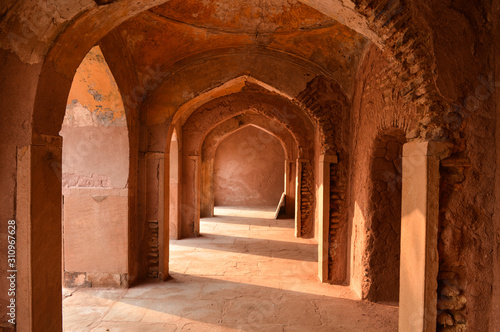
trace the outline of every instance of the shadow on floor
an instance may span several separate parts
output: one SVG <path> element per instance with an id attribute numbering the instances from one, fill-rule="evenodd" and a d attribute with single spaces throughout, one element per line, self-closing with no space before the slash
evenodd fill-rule
<path id="1" fill-rule="evenodd" d="M 230 218 L 223 216 L 215 215 L 217 216 L 204 218 L 200 222 L 213 223 L 232 224 L 254 226 L 271 227 L 294 229 L 295 227 L 293 219 L 262 219 L 253 217 L 245 216 L 231 216 Z"/>
<path id="2" fill-rule="evenodd" d="M 346 287 L 340 287 L 312 284 L 304 286 L 300 279 L 283 277 L 275 280 L 263 279 L 254 281 L 268 284 L 275 283 L 274 287 L 211 278 L 174 274 L 172 280 L 162 283 L 151 283 L 137 286 L 128 290 L 113 303 L 110 310 L 103 315 L 96 331 L 130 326 L 135 321 L 143 326 L 141 331 L 153 331 L 156 324 L 162 324 L 162 331 L 306 331 L 397 331 L 397 308 L 349 299 L 339 298 Z M 110 299 L 110 296 L 103 292 L 97 293 L 88 292 L 88 301 L 97 300 L 92 298 Z M 66 303 L 72 299 L 68 298 Z"/>
<path id="3" fill-rule="evenodd" d="M 273 227 L 273 223 L 281 222 L 260 217 L 245 218 L 245 224 L 223 223 L 235 217 L 221 218 L 213 218 L 214 222 L 201 222 L 202 237 L 170 241 L 170 274 L 172 278 L 166 282 L 150 282 L 127 289 L 80 289 L 68 294 L 64 302 L 64 331 L 104 332 L 109 331 L 139 332 L 160 331 L 232 332 L 239 331 L 280 332 L 381 331 L 397 331 L 398 308 L 357 300 L 350 287 L 323 284 L 318 281 L 317 246 L 312 239 L 298 239 L 294 237 L 293 229 Z M 293 224 L 292 220 L 284 221 Z"/>
<path id="4" fill-rule="evenodd" d="M 213 234 L 202 234 L 200 237 L 177 240 L 171 240 L 170 243 L 172 245 L 231 252 L 284 259 L 304 261 L 317 262 L 317 244 L 309 244 L 283 241 L 264 239 L 239 237 L 227 235 Z"/>

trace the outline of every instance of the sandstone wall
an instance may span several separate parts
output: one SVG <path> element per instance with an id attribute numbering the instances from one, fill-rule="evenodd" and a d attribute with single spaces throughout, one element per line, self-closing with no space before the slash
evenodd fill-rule
<path id="1" fill-rule="evenodd" d="M 127 285 L 128 259 L 128 191 L 127 187 L 129 164 L 128 134 L 124 108 L 118 88 L 100 49 L 96 46 L 89 53 L 80 66 L 75 76 L 69 96 L 66 114 L 61 133 L 63 140 L 63 163 L 62 167 L 63 199 L 63 266 L 66 286 L 123 286 Z"/>
<path id="2" fill-rule="evenodd" d="M 220 143 L 216 152 L 214 170 L 214 188 L 215 206 L 277 206 L 284 189 L 284 164 L 285 158 L 283 148 L 278 139 L 260 129 L 250 126 L 237 131 Z"/>

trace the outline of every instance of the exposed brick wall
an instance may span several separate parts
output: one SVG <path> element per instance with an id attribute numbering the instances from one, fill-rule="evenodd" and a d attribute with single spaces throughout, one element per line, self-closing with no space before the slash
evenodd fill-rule
<path id="1" fill-rule="evenodd" d="M 307 161 L 302 163 L 301 173 L 301 199 L 300 203 L 301 207 L 300 211 L 301 213 L 301 235 L 305 237 L 312 237 L 314 221 L 313 223 L 315 202 L 314 181 L 314 176 L 312 164 Z"/>
<path id="2" fill-rule="evenodd" d="M 448 131 L 442 120 L 445 113 L 450 107 L 440 95 L 436 88 L 435 56 L 431 36 L 431 32 L 427 30 L 419 23 L 409 1 L 397 0 L 355 0 L 356 10 L 368 19 L 368 25 L 377 35 L 383 37 L 384 51 L 391 60 L 389 64 L 384 70 L 383 74 L 385 78 L 378 87 L 386 98 L 394 92 L 394 87 L 403 84 L 402 89 L 397 92 L 405 104 L 412 103 L 419 107 L 420 123 L 413 128 L 408 138 L 439 139 L 445 139 L 449 137 Z M 433 119 L 429 123 L 428 119 Z"/>
<path id="3" fill-rule="evenodd" d="M 347 223 L 346 196 L 347 178 L 345 172 L 345 166 L 343 162 L 330 164 L 330 209 L 329 214 L 330 218 L 329 233 L 328 268 L 328 279 L 335 284 L 343 284 L 346 280 L 346 273 L 347 235 Z"/>
<path id="4" fill-rule="evenodd" d="M 338 156 L 338 163 L 331 166 L 330 203 L 330 214 L 331 218 L 329 227 L 330 231 L 329 238 L 329 280 L 337 285 L 345 282 L 346 275 L 346 260 L 340 257 L 346 256 L 347 230 L 347 220 L 346 197 L 347 183 L 348 155 L 345 151 L 349 140 L 349 115 L 350 103 L 339 85 L 333 81 L 323 76 L 319 76 L 308 83 L 307 88 L 298 95 L 297 99 L 304 107 L 308 114 L 314 121 L 319 132 L 319 153 L 324 154 L 332 154 Z"/>
<path id="5" fill-rule="evenodd" d="M 394 59 L 383 71 L 384 78 L 377 87 L 384 98 L 390 100 L 394 94 L 404 102 L 402 109 L 415 108 L 415 114 L 418 124 L 406 124 L 408 139 L 452 140 L 455 144 L 451 163 L 441 169 L 440 227 L 438 240 L 440 263 L 438 298 L 438 330 L 449 331 L 473 330 L 485 331 L 490 328 L 491 299 L 494 234 L 492 219 L 493 209 L 494 176 L 496 147 L 491 135 L 494 131 L 493 110 L 490 97 L 493 92 L 493 79 L 487 77 L 491 70 L 491 20 L 487 18 L 491 3 L 458 1 L 452 3 L 432 1 L 374 1 L 360 0 L 355 2 L 358 10 L 371 22 L 370 27 L 380 36 L 384 35 L 384 52 Z M 463 167 L 463 160 L 470 160 L 470 165 Z M 394 107 L 394 112 L 409 114 Z"/>
<path id="6" fill-rule="evenodd" d="M 440 189 L 440 209 L 438 247 L 440 262 L 438 281 L 438 310 L 437 331 L 463 331 L 471 326 L 477 326 L 477 320 L 487 311 L 491 294 L 487 271 L 490 265 L 490 257 L 481 253 L 488 245 L 488 241 L 484 240 L 484 234 L 478 235 L 484 228 L 484 218 L 478 210 L 479 206 L 472 206 L 463 196 L 464 189 L 467 185 L 467 176 L 471 177 L 472 165 L 467 159 L 458 157 L 455 155 L 443 161 L 440 172 L 441 176 Z M 475 220 L 469 224 L 468 220 Z"/>
<path id="7" fill-rule="evenodd" d="M 368 184 L 368 191 L 370 196 L 369 207 L 366 214 L 368 242 L 366 251 L 367 267 L 366 295 L 369 300 L 377 302 L 398 302 L 399 296 L 400 245 L 401 223 L 402 168 L 402 146 L 405 141 L 404 132 L 396 130 L 389 130 L 378 136 L 373 145 L 370 167 L 370 180 Z"/>
<path id="8" fill-rule="evenodd" d="M 476 98 L 477 106 L 460 106 L 447 116 L 448 126 L 453 129 L 453 139 L 455 144 L 452 156 L 442 162 L 441 172 L 440 211 L 440 224 L 438 242 L 440 265 L 438 297 L 438 308 L 439 318 L 437 323 L 439 331 L 461 331 L 465 328 L 475 331 L 485 331 L 489 329 L 492 296 L 493 274 L 493 253 L 495 242 L 493 211 L 494 211 L 494 176 L 496 147 L 492 136 L 495 131 L 492 110 L 491 100 L 480 101 Z M 483 89 L 482 93 L 487 86 L 479 85 L 474 89 Z M 474 93 L 465 98 L 475 97 Z"/>
<path id="9" fill-rule="evenodd" d="M 373 213 L 380 206 L 372 204 L 372 199 L 375 194 L 374 190 L 372 169 L 374 145 L 384 134 L 398 132 L 397 136 L 405 142 L 405 137 L 417 124 L 419 117 L 419 109 L 412 103 L 405 103 L 400 94 L 405 85 L 386 71 L 392 62 L 389 55 L 372 45 L 366 52 L 358 73 L 357 84 L 353 98 L 351 113 L 351 135 L 349 150 L 349 182 L 347 200 L 349 222 L 352 223 L 351 264 L 351 286 L 360 297 L 367 298 L 372 284 L 370 273 L 367 269 L 370 265 L 370 258 L 375 240 L 368 235 L 373 234 L 372 225 Z M 395 84 L 388 90 L 382 90 L 382 84 Z M 393 83 L 384 83 L 388 81 Z"/>
<path id="10" fill-rule="evenodd" d="M 498 149 L 493 138 L 495 134 L 495 117 L 494 94 L 498 93 L 491 65 L 493 32 L 490 19 L 484 19 L 490 9 L 491 2 L 458 0 L 452 4 L 436 2 L 430 6 L 427 19 L 434 33 L 438 78 L 437 82 L 441 92 L 455 103 L 444 119 L 455 145 L 451 157 L 441 162 L 440 219 L 438 245 L 440 264 L 438 299 L 438 331 L 461 331 L 465 328 L 472 331 L 486 331 L 494 327 L 491 311 L 495 304 L 492 299 L 492 289 L 494 285 L 494 248 L 499 244 L 495 240 L 495 220 L 493 216 L 495 197 L 495 159 Z M 446 13 L 446 19 L 435 20 L 442 13 Z M 474 45 L 474 51 L 468 52 L 470 45 Z M 452 51 L 453 57 L 446 56 Z"/>
<path id="11" fill-rule="evenodd" d="M 147 254 L 148 259 L 147 263 L 148 271 L 148 278 L 158 278 L 159 268 L 159 226 L 157 220 L 148 220 L 148 227 L 150 230 L 150 238 L 148 243 L 149 245 L 149 251 Z"/>
<path id="12" fill-rule="evenodd" d="M 342 130 L 348 128 L 349 119 L 348 112 L 350 107 L 350 103 L 339 85 L 334 81 L 329 79 L 324 76 L 319 76 L 308 83 L 307 88 L 298 95 L 296 99 L 301 104 L 308 114 L 310 118 L 314 121 L 319 131 L 320 136 L 321 154 L 336 154 L 342 146 Z"/>

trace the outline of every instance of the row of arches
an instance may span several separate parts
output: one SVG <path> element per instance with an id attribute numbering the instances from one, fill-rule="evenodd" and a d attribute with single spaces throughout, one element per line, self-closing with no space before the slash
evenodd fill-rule
<path id="1" fill-rule="evenodd" d="M 322 227 L 320 211 L 316 210 L 316 200 L 330 200 L 338 194 L 340 187 L 332 174 L 338 174 L 337 165 L 347 167 L 342 150 L 331 158 L 325 158 L 324 151 L 334 151 L 338 128 L 329 127 L 330 138 L 326 137 L 327 129 L 321 128 L 320 117 L 314 120 L 309 117 L 312 111 L 297 101 L 291 101 L 255 79 L 244 77 L 225 83 L 226 90 L 218 90 L 214 98 L 210 98 L 212 91 L 201 97 L 205 104 L 195 103 L 196 109 L 185 108 L 186 115 L 176 113 L 169 125 L 170 144 L 165 144 L 165 152 L 144 151 L 146 168 L 138 171 L 146 173 L 145 177 L 157 174 L 157 170 L 163 167 L 164 177 L 153 177 L 153 182 L 146 181 L 144 190 L 147 203 L 159 212 L 163 204 L 165 214 L 156 216 L 160 231 L 156 234 L 159 248 L 157 266 L 138 267 L 143 272 L 158 271 L 157 276 L 161 279 L 168 278 L 168 239 L 195 236 L 199 234 L 199 219 L 202 213 L 213 214 L 214 196 L 210 183 L 213 179 L 213 160 L 218 146 L 227 137 L 241 129 L 252 126 L 276 137 L 281 143 L 286 159 L 285 165 L 290 171 L 286 181 L 285 191 L 290 200 L 287 213 L 296 217 L 297 236 L 317 236 Z M 364 260 L 367 267 L 367 278 L 362 284 L 364 296 L 373 301 L 397 302 L 399 294 L 399 255 L 401 192 L 402 170 L 402 146 L 405 141 L 404 131 L 392 129 L 383 131 L 373 144 L 370 166 L 370 184 L 373 188 L 369 209 L 366 215 L 368 240 Z M 347 263 L 348 258 L 333 257 L 328 251 L 328 265 L 321 267 L 328 271 L 323 281 L 332 280 L 332 274 L 337 274 L 337 283 L 344 283 L 347 279 L 346 270 L 342 265 Z M 319 181 L 310 170 L 318 167 L 323 161 L 329 168 L 329 179 L 330 191 L 325 193 L 318 192 Z M 304 191 L 297 192 L 297 183 L 312 182 L 309 194 L 313 201 L 308 210 L 297 213 Z M 342 243 L 340 237 L 348 235 L 340 232 L 336 240 L 329 234 L 321 234 L 327 239 L 320 251 L 328 250 L 332 242 Z M 343 203 L 340 199 L 328 213 L 338 213 Z M 147 256 L 150 252 L 148 247 L 143 247 L 141 255 Z M 159 129 L 151 126 L 153 133 Z M 305 214 L 310 218 L 301 220 Z M 347 247 L 347 238 L 343 243 Z M 346 254 L 350 249 L 344 248 Z"/>
<path id="2" fill-rule="evenodd" d="M 143 260 L 139 256 L 146 251 L 137 249 L 144 241 L 144 233 L 141 228 L 146 220 L 165 220 L 174 209 L 169 209 L 170 204 L 164 204 L 167 196 L 171 197 L 170 190 L 177 191 L 179 201 L 185 193 L 179 187 L 175 187 L 176 169 L 169 164 L 172 151 L 179 151 L 179 159 L 184 145 L 172 145 L 173 150 L 168 153 L 175 129 L 169 125 L 175 122 L 175 115 L 165 110 L 165 103 L 154 104 L 154 100 L 149 99 L 142 105 L 144 94 L 140 94 L 135 88 L 143 84 L 126 70 L 115 70 L 120 67 L 120 61 L 110 61 L 112 70 L 115 74 L 123 96 L 126 111 L 130 146 L 128 190 L 128 218 L 127 233 L 129 237 L 128 248 L 127 270 L 131 283 L 143 276 L 145 269 L 142 265 Z M 39 159 L 48 158 L 38 172 L 51 172 L 53 164 L 61 161 L 59 131 L 62 123 L 63 111 L 74 73 L 82 58 L 93 45 L 102 39 L 102 48 L 109 51 L 109 57 L 117 59 L 126 58 L 116 50 L 111 52 L 111 46 L 116 40 L 110 31 L 128 18 L 161 2 L 149 1 L 139 3 L 132 1 L 119 1 L 106 6 L 99 6 L 82 13 L 80 17 L 68 26 L 65 32 L 59 36 L 40 68 L 40 77 L 36 85 L 36 95 L 31 120 L 32 126 L 30 144 L 40 150 L 42 155 Z M 60 203 L 49 204 L 45 206 L 40 202 L 33 202 L 30 195 L 27 205 L 36 207 L 44 219 L 43 224 L 49 223 L 53 226 L 39 231 L 27 248 L 35 255 L 58 258 L 60 249 L 56 244 L 52 250 L 44 246 L 37 246 L 41 238 L 53 244 L 60 242 L 60 230 L 53 225 L 60 221 Z M 52 310 L 43 312 L 47 318 L 43 318 L 40 309 L 25 314 L 30 317 L 25 321 L 42 327 L 46 330 L 58 330 L 58 321 L 51 319 L 60 313 L 60 308 L 49 305 L 44 306 L 46 296 L 33 293 L 35 287 L 41 287 L 41 282 L 33 282 L 31 287 L 26 286 L 27 298 L 36 297 L 36 301 L 30 301 Z M 318 165 L 322 151 L 316 144 L 297 145 L 297 163 L 301 163 L 300 171 L 304 174 Z M 46 190 L 47 195 L 60 197 L 60 188 L 49 183 L 57 183 L 57 176 L 61 172 L 56 170 L 55 176 L 50 178 L 34 175 L 35 183 L 24 184 L 30 189 L 37 187 L 37 183 Z M 168 237 L 164 227 L 159 234 L 163 237 L 163 245 L 159 251 L 164 253 L 160 260 L 161 278 L 168 276 L 168 255 L 165 248 Z M 43 277 L 39 280 L 57 279 L 60 272 L 55 263 L 43 267 L 35 266 Z M 209 94 L 216 98 L 237 90 L 226 90 L 227 86 L 216 84 Z M 279 91 L 301 91 L 306 90 L 305 84 L 293 82 L 292 89 L 275 84 Z M 148 179 L 148 175 L 159 169 L 169 175 L 162 178 L 169 180 L 165 182 L 153 178 Z M 18 163 L 30 171 L 40 161 L 35 158 Z M 366 34 L 376 39 L 377 44 L 384 44 L 381 32 L 369 30 Z M 172 109 L 186 107 L 194 110 L 198 105 L 184 100 Z M 405 42 L 411 44 L 414 40 L 415 29 L 408 29 L 412 32 L 401 36 Z M 337 158 L 328 159 L 330 164 L 341 164 L 347 162 L 343 159 L 341 150 Z M 60 291 L 60 283 L 55 283 L 46 288 L 47 293 L 56 293 Z M 359 4 L 356 10 L 367 15 L 372 12 L 367 5 Z M 324 237 L 328 239 L 326 244 L 334 243 L 338 240 L 329 232 Z M 176 139 L 184 137 L 177 126 Z M 212 82 L 229 82 L 226 77 Z M 312 152 L 307 151 L 312 145 L 319 150 Z M 333 157 L 333 152 L 341 147 L 333 147 L 329 152 Z M 239 84 L 230 84 L 230 89 L 235 89 Z M 184 216 L 181 205 L 180 210 L 184 226 Z M 196 225 L 194 220 L 192 230 L 196 234 Z M 332 257 L 328 257 L 327 262 L 333 264 Z M 155 108 L 162 109 L 158 112 L 150 112 Z M 318 122 L 310 121 L 314 126 L 319 126 Z M 32 216 L 21 215 L 31 220 Z M 158 190 L 148 191 L 155 186 Z M 74 52 L 67 52 L 68 46 Z M 26 263 L 30 270 L 33 265 Z M 338 171 L 333 165 L 333 173 Z M 361 24 L 366 28 L 370 24 Z M 196 89 L 203 92 L 208 89 Z M 23 207 L 19 207 L 19 211 L 24 211 Z M 79 38 L 84 35 L 88 38 Z M 315 108 L 305 107 L 310 110 Z"/>
<path id="3" fill-rule="evenodd" d="M 297 236 L 317 236 L 322 225 L 319 221 L 321 211 L 316 211 L 316 200 L 330 200 L 337 194 L 340 187 L 333 178 L 343 154 L 335 155 L 334 159 L 325 158 L 316 153 L 327 150 L 320 142 L 331 142 L 333 139 L 325 139 L 324 129 L 315 132 L 319 125 L 307 117 L 308 111 L 300 110 L 300 104 L 291 102 L 255 79 L 245 77 L 226 83 L 227 90 L 233 93 L 210 100 L 193 110 L 187 109 L 189 116 L 178 114 L 170 124 L 170 144 L 166 144 L 166 153 L 148 152 L 159 158 L 150 170 L 163 166 L 164 178 L 155 179 L 157 188 L 145 188 L 146 193 L 152 192 L 158 196 L 158 206 L 166 205 L 163 221 L 158 219 L 160 233 L 156 233 L 156 240 L 162 250 L 158 252 L 159 259 L 145 271 L 157 271 L 160 278 L 168 278 L 168 240 L 199 235 L 199 220 L 201 216 L 213 216 L 214 198 L 214 159 L 217 148 L 224 139 L 238 131 L 251 126 L 275 137 L 282 146 L 285 158 L 283 167 L 285 171 L 284 190 L 287 198 L 286 215 L 296 217 Z M 401 183 L 401 163 L 402 145 L 405 139 L 403 131 L 389 130 L 380 136 L 374 144 L 371 166 L 370 184 L 373 188 L 367 218 L 369 224 L 366 231 L 370 238 L 366 251 L 366 265 L 370 267 L 367 280 L 363 284 L 365 296 L 371 300 L 397 302 L 399 290 L 399 250 Z M 347 279 L 347 257 L 341 258 L 336 256 L 337 261 L 333 261 L 333 256 L 327 252 L 329 264 L 321 268 L 331 271 L 323 277 L 324 281 L 331 280 L 342 285 Z M 301 173 L 305 163 L 318 164 L 328 162 L 330 192 L 318 192 L 317 180 L 312 172 Z M 305 181 L 313 183 L 308 199 L 314 200 L 308 211 L 297 208 L 305 191 L 297 192 L 297 184 Z M 344 202 L 338 201 L 328 210 L 328 214 L 337 213 Z M 328 239 L 321 251 L 330 248 L 331 234 L 322 234 Z M 232 86 L 241 84 L 244 79 L 245 85 L 235 94 Z M 344 237 L 343 242 L 347 248 L 347 234 L 339 232 L 339 238 Z M 143 256 L 150 254 L 149 247 L 143 247 Z M 382 289 L 384 284 L 391 284 L 392 290 Z M 298 210 L 310 219 L 301 220 L 302 214 L 297 214 Z M 394 233 L 389 236 L 387 230 L 388 224 Z M 321 139 L 312 142 L 312 138 L 323 135 Z M 146 238 L 155 237 L 149 233 Z M 345 256 L 349 250 L 344 248 Z M 195 167 L 187 168 L 190 163 Z M 155 204 L 153 199 L 148 204 Z"/>
<path id="4" fill-rule="evenodd" d="M 332 215 L 341 211 L 345 202 L 340 199 L 334 202 L 343 190 L 337 175 L 346 173 L 347 162 L 342 148 L 338 154 L 324 155 L 325 151 L 335 151 L 335 139 L 342 141 L 335 127 L 329 127 L 330 139 L 317 117 L 314 121 L 309 116 L 313 111 L 297 101 L 291 101 L 255 79 L 244 77 L 225 84 L 227 91 L 217 91 L 216 98 L 207 98 L 204 104 L 196 103 L 197 109 L 185 109 L 189 116 L 176 113 L 169 125 L 165 152 L 154 151 L 144 151 L 144 168 L 138 171 L 153 178 L 153 182 L 145 181 L 146 203 L 159 213 L 163 203 L 164 213 L 156 216 L 160 231 L 155 231 L 159 257 L 154 263 L 139 268 L 140 273 L 147 273 L 143 277 L 157 277 L 165 280 L 169 274 L 168 239 L 199 236 L 199 220 L 202 215 L 213 215 L 214 198 L 213 185 L 214 158 L 218 147 L 224 139 L 244 128 L 254 127 L 278 139 L 284 151 L 286 175 L 284 190 L 288 197 L 287 214 L 296 216 L 297 236 L 316 236 L 320 242 L 319 252 L 326 252 L 326 265 L 320 265 L 319 273 L 323 280 L 343 284 L 349 279 L 347 263 L 350 258 L 331 253 L 329 249 L 334 242 L 341 245 L 346 256 L 349 252 L 347 234 L 339 231 L 333 238 L 330 229 L 320 235 L 320 229 L 334 225 Z M 401 222 L 402 147 L 406 139 L 402 129 L 385 129 L 378 135 L 371 149 L 369 185 L 372 194 L 365 217 L 368 240 L 362 261 L 367 267 L 366 278 L 361 284 L 362 296 L 374 301 L 397 302 L 399 295 L 399 247 Z M 319 189 L 323 184 L 311 170 L 326 165 L 328 171 L 329 190 L 322 193 Z M 305 212 L 300 199 L 307 193 L 298 188 L 298 183 L 311 182 L 309 196 L 313 202 Z M 129 285 L 129 269 L 119 277 L 120 285 Z M 146 257 L 145 262 L 151 262 L 149 247 L 143 247 L 139 254 Z M 320 201 L 330 200 L 328 211 L 321 211 Z M 164 176 L 156 177 L 157 171 L 162 168 Z M 328 215 L 329 222 L 325 222 L 321 213 Z M 349 227 L 345 219 L 343 224 L 334 227 Z M 145 234 L 146 239 L 154 238 L 155 234 Z M 151 126 L 152 132 L 158 132 L 158 128 Z M 151 242 L 143 241 L 140 246 Z"/>

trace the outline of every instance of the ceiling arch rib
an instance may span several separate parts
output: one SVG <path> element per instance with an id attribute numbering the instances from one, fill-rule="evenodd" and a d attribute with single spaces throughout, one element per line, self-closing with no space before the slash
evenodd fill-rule
<path id="1" fill-rule="evenodd" d="M 188 118 L 196 111 L 204 106 L 218 99 L 232 95 L 235 96 L 244 91 L 248 92 L 253 89 L 254 93 L 259 90 L 265 96 L 267 100 L 274 99 L 275 104 L 279 99 L 282 105 L 288 105 L 281 112 L 277 112 L 276 107 L 269 109 L 274 113 L 272 115 L 286 124 L 289 119 L 297 117 L 303 120 L 303 124 L 308 124 L 312 131 L 313 124 L 304 111 L 297 111 L 300 109 L 289 94 L 284 93 L 268 84 L 249 76 L 240 76 L 211 89 L 208 89 L 189 100 L 177 108 L 176 104 L 168 104 L 168 99 L 162 99 L 166 95 L 170 96 L 174 101 L 177 97 L 173 94 L 180 91 L 176 87 L 175 81 L 164 82 L 164 85 L 157 90 L 147 105 L 147 122 L 150 127 L 158 126 L 158 124 L 165 123 L 169 124 L 169 129 L 165 142 L 169 142 L 171 136 L 174 128 L 183 126 Z M 240 109 L 239 113 L 246 111 L 253 102 L 249 101 L 247 105 Z M 190 75 L 187 74 L 178 76 L 188 80 Z M 193 70 L 190 74 L 195 74 L 197 70 Z"/>
<path id="2" fill-rule="evenodd" d="M 144 107 L 147 112 L 147 123 L 152 125 L 167 122 L 173 115 L 175 119 L 181 115 L 185 118 L 185 111 L 191 109 L 209 100 L 225 94 L 225 90 L 232 92 L 240 91 L 245 82 L 257 84 L 290 100 L 295 98 L 306 89 L 309 82 L 318 76 L 329 76 L 323 69 L 314 64 L 282 53 L 269 55 L 269 52 L 251 53 L 246 50 L 235 52 L 234 49 L 231 53 L 221 54 L 214 54 L 191 61 L 176 68 L 158 70 L 156 74 L 158 78 L 152 78 L 156 82 L 160 82 L 147 98 Z"/>
<path id="3" fill-rule="evenodd" d="M 289 131 L 297 143 L 299 151 L 305 156 L 312 156 L 314 152 L 314 125 L 302 110 L 296 105 L 287 100 L 272 94 L 268 94 L 263 91 L 243 91 L 215 99 L 203 105 L 194 111 L 184 124 L 182 128 L 184 133 L 190 133 L 183 142 L 185 149 L 189 155 L 199 155 L 201 151 L 203 139 L 220 124 L 234 117 L 251 111 L 255 114 L 259 114 L 276 122 Z M 171 129 L 177 125 L 173 122 Z"/>
<path id="4" fill-rule="evenodd" d="M 295 160 L 297 157 L 297 143 L 291 132 L 277 121 L 260 114 L 252 112 L 245 112 L 220 123 L 205 136 L 202 143 L 202 158 L 214 158 L 218 146 L 223 140 L 233 133 L 248 126 L 253 126 L 277 138 L 281 143 L 285 152 L 286 158 L 289 160 Z"/>
<path id="5" fill-rule="evenodd" d="M 14 50 L 20 58 L 33 63 L 43 63 L 37 89 L 33 120 L 35 133 L 44 134 L 57 134 L 59 124 L 62 123 L 63 111 L 54 110 L 64 110 L 64 105 L 72 78 L 79 64 L 90 48 L 111 31 L 132 18 L 154 7 L 174 1 L 154 0 L 137 1 L 122 0 L 99 6 L 77 5 L 67 17 L 55 17 L 60 11 L 43 12 L 42 16 L 47 17 L 39 22 L 19 21 L 22 17 L 21 12 L 24 8 L 21 2 L 6 13 L 0 24 L 0 29 L 24 38 L 8 40 L 4 37 L 1 41 L 3 48 Z M 405 100 L 423 105 L 423 111 L 438 110 L 440 99 L 437 93 L 433 75 L 427 75 L 422 82 L 419 75 L 412 74 L 415 69 L 423 70 L 432 69 L 433 59 L 433 49 L 426 32 L 422 30 L 407 8 L 398 1 L 353 1 L 301 0 L 301 2 L 320 11 L 344 24 L 385 49 L 390 49 L 389 54 L 397 55 L 394 70 L 402 73 L 397 76 L 409 75 L 408 85 L 410 92 Z M 28 36 L 24 32 L 26 25 L 37 27 L 37 31 L 33 31 Z M 54 92 L 54 82 L 60 82 L 58 86 L 66 86 Z M 258 39 L 255 44 L 259 46 L 268 41 Z M 46 22 L 47 26 L 40 22 Z"/>

